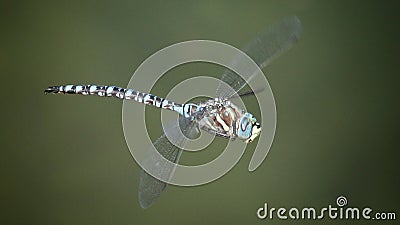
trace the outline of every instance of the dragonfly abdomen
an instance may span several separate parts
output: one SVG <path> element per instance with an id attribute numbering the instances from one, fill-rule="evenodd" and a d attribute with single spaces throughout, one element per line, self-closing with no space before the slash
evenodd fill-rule
<path id="1" fill-rule="evenodd" d="M 150 94 L 141 92 L 131 89 L 127 89 L 115 86 L 93 85 L 62 85 L 58 86 L 51 86 L 45 89 L 44 93 L 63 94 L 93 95 L 103 97 L 115 97 L 120 99 L 133 100 L 144 104 L 153 106 L 164 109 L 175 111 L 182 115 L 186 117 L 191 116 L 187 113 L 190 112 L 191 114 L 191 110 L 185 110 L 191 108 L 190 104 L 178 104 L 172 101 Z"/>

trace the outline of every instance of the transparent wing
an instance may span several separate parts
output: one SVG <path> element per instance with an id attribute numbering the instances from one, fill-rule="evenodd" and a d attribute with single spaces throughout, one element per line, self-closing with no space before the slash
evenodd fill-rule
<path id="1" fill-rule="evenodd" d="M 142 208 L 148 208 L 159 198 L 163 190 L 166 188 L 167 184 L 155 178 L 142 169 L 140 173 L 139 186 L 139 202 Z M 180 146 L 184 146 L 186 139 L 178 131 L 179 128 L 185 136 L 191 139 L 193 139 L 199 132 L 197 128 L 196 123 L 188 120 L 181 116 L 179 119 L 180 128 L 176 125 L 168 126 L 167 130 L 170 138 L 175 139 L 171 141 L 176 143 Z M 165 158 L 172 162 L 177 163 L 183 150 L 171 143 L 164 132 L 162 136 L 160 137 L 153 143 L 158 152 Z M 153 172 L 164 178 L 170 178 L 172 175 L 175 167 L 168 166 L 167 164 L 157 161 L 157 156 L 149 154 L 148 158 L 144 162 L 149 169 Z"/>
<path id="2" fill-rule="evenodd" d="M 246 46 L 242 49 L 246 54 L 252 58 L 261 69 L 265 67 L 274 59 L 293 46 L 297 42 L 300 37 L 301 29 L 301 21 L 295 16 L 289 17 L 273 25 L 263 32 L 261 33 Z M 221 80 L 224 81 L 219 84 L 216 93 L 217 97 L 225 99 L 229 98 L 246 85 L 246 82 L 249 82 L 256 73 L 256 70 L 254 73 L 246 74 L 244 79 L 232 71 L 227 69 L 223 74 Z M 241 60 L 239 57 L 232 62 L 234 64 Z"/>

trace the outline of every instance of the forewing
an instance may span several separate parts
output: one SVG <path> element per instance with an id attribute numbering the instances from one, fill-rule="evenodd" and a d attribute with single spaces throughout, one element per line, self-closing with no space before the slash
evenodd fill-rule
<path id="1" fill-rule="evenodd" d="M 301 31 L 301 25 L 300 20 L 295 16 L 288 17 L 266 29 L 265 31 L 261 33 L 247 45 L 243 49 L 244 52 L 253 59 L 253 60 L 261 69 L 267 66 L 274 59 L 290 48 L 299 40 Z M 216 96 L 223 99 L 229 98 L 232 96 L 242 88 L 253 78 L 257 71 L 252 72 L 254 73 L 242 74 L 245 79 L 228 69 L 223 72 L 221 80 L 222 81 L 219 85 L 216 92 Z M 239 56 L 231 63 L 236 64 L 244 58 Z"/>
<path id="2" fill-rule="evenodd" d="M 178 129 L 181 129 L 182 133 L 189 138 L 193 139 L 198 133 L 196 126 L 196 123 L 180 117 L 179 121 L 181 126 L 173 125 L 167 126 L 168 137 L 167 137 L 165 133 L 153 143 L 156 150 L 165 158 L 174 163 L 178 163 L 181 154 L 183 150 L 172 143 L 168 138 L 169 136 L 172 140 L 172 142 L 176 143 L 180 146 L 184 146 L 187 139 L 181 135 Z M 140 173 L 139 186 L 139 202 L 142 208 L 148 208 L 159 198 L 162 192 L 167 187 L 166 183 L 155 178 L 142 169 Z M 149 151 L 149 154 L 144 163 L 152 172 L 163 178 L 169 179 L 173 174 L 175 167 L 157 160 L 156 152 Z"/>

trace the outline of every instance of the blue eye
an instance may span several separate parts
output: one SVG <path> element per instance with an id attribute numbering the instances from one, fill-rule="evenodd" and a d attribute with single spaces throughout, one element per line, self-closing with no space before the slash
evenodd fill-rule
<path id="1" fill-rule="evenodd" d="M 242 117 L 240 121 L 239 128 L 237 131 L 238 138 L 243 139 L 247 139 L 251 136 L 252 128 L 250 121 L 251 119 L 245 114 L 246 115 Z"/>

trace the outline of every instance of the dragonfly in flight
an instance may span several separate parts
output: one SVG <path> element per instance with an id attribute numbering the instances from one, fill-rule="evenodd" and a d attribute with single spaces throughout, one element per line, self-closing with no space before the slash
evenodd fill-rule
<path id="1" fill-rule="evenodd" d="M 147 93 L 115 86 L 93 85 L 67 85 L 51 86 L 45 89 L 44 93 L 90 95 L 108 97 L 115 97 L 121 99 L 130 100 L 164 109 L 175 111 L 179 114 L 179 127 L 172 126 L 165 129 L 172 130 L 171 135 L 162 134 L 153 144 L 155 148 L 162 156 L 171 162 L 178 163 L 182 151 L 182 147 L 187 139 L 173 129 L 179 129 L 188 139 L 194 139 L 198 134 L 200 129 L 217 136 L 232 140 L 239 139 L 249 144 L 261 133 L 261 125 L 252 114 L 241 109 L 230 101 L 231 97 L 253 94 L 251 91 L 240 94 L 239 91 L 253 78 L 250 74 L 240 76 L 228 68 L 222 75 L 221 81 L 216 91 L 216 97 L 202 102 L 181 104 Z M 253 39 L 243 50 L 262 70 L 274 59 L 290 48 L 299 40 L 301 31 L 301 22 L 295 15 L 284 19 L 268 28 Z M 139 181 L 139 202 L 142 208 L 148 208 L 157 200 L 165 189 L 167 184 L 151 175 L 142 168 Z M 162 163 L 157 163 L 150 155 L 146 162 L 153 173 L 158 173 L 165 177 L 171 176 L 173 169 Z M 180 143 L 178 146 L 172 143 Z M 174 142 L 170 138 L 174 138 Z"/>

